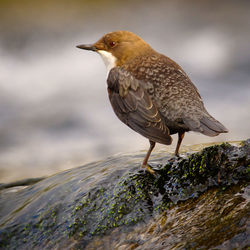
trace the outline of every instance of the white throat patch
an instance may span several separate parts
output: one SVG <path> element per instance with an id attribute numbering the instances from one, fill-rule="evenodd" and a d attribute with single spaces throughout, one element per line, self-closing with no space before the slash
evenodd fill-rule
<path id="1" fill-rule="evenodd" d="M 112 68 L 116 66 L 116 59 L 112 54 L 112 53 L 102 50 L 99 50 L 98 52 L 101 56 L 106 66 L 108 74 L 109 72 Z"/>

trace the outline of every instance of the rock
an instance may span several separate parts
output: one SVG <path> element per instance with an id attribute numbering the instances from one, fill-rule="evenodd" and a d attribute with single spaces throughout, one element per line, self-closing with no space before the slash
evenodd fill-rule
<path id="1" fill-rule="evenodd" d="M 176 158 L 156 156 L 152 165 L 156 172 L 155 176 L 140 170 L 140 164 L 143 154 L 110 157 L 106 161 L 93 163 L 57 174 L 32 185 L 15 192 L 10 189 L 3 189 L 0 194 L 0 247 L 4 249 L 105 249 L 197 249 L 207 249 L 211 248 L 222 249 L 246 249 L 250 243 L 248 239 L 249 229 L 247 222 L 250 210 L 249 205 L 250 190 L 249 186 L 250 138 L 239 146 L 233 146 L 227 143 L 208 147 L 197 153 L 187 154 L 182 158 Z"/>

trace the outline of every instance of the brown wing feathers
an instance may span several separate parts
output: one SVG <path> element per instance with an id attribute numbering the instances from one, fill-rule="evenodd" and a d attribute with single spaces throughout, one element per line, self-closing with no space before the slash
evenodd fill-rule
<path id="1" fill-rule="evenodd" d="M 167 127 L 162 120 L 161 116 L 148 94 L 141 85 L 144 83 L 136 79 L 127 71 L 119 67 L 116 67 L 111 70 L 109 74 L 107 82 L 108 82 L 109 97 L 113 108 L 118 118 L 134 130 L 151 140 L 157 142 L 162 143 L 168 145 L 172 143 L 172 139 L 169 135 L 169 131 Z"/>

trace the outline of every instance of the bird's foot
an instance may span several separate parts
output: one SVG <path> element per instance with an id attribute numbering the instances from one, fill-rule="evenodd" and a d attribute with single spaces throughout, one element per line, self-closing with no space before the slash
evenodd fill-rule
<path id="1" fill-rule="evenodd" d="M 182 158 L 181 157 L 179 153 L 176 154 L 175 152 L 174 156 L 178 158 Z"/>
<path id="2" fill-rule="evenodd" d="M 155 171 L 151 168 L 153 167 L 151 167 L 147 164 L 148 165 L 142 165 L 141 167 L 144 171 L 148 172 L 153 175 L 155 175 Z"/>
<path id="3" fill-rule="evenodd" d="M 183 157 L 182 156 L 178 154 L 174 154 L 173 157 L 172 157 L 167 161 L 170 162 L 175 162 L 177 160 L 178 161 L 182 159 Z"/>
<path id="4" fill-rule="evenodd" d="M 183 158 L 183 156 L 182 156 L 178 153 L 179 154 L 175 154 L 174 157 L 178 159 L 178 160 Z"/>

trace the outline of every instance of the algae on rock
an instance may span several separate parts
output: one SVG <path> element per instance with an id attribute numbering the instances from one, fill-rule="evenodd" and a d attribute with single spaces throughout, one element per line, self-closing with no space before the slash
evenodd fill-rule
<path id="1" fill-rule="evenodd" d="M 249 243 L 247 239 L 247 221 L 249 210 L 249 176 L 250 154 L 250 140 L 246 140 L 241 147 L 233 146 L 227 143 L 208 147 L 199 152 L 191 154 L 186 154 L 184 158 L 160 157 L 154 160 L 156 176 L 139 170 L 140 155 L 124 156 L 109 158 L 105 161 L 90 164 L 64 172 L 41 181 L 16 193 L 10 193 L 4 190 L 0 193 L 0 247 L 9 249 L 44 248 L 103 249 L 128 248 L 149 249 L 156 245 L 158 249 L 174 248 L 179 249 L 184 248 L 188 249 L 217 247 L 221 249 L 228 247 L 245 248 Z M 167 162 L 165 166 L 156 163 L 163 160 Z"/>

